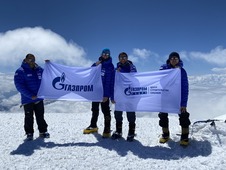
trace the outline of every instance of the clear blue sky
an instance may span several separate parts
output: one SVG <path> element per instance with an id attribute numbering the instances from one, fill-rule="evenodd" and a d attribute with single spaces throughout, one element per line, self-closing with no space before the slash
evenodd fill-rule
<path id="1" fill-rule="evenodd" d="M 68 42 L 74 42 L 84 49 L 87 59 L 94 61 L 98 58 L 101 50 L 106 47 L 111 49 L 115 64 L 116 63 L 118 54 L 122 51 L 127 52 L 135 62 L 139 71 L 152 71 L 158 69 L 161 64 L 166 60 L 168 54 L 172 51 L 178 51 L 181 55 L 186 69 L 190 75 L 211 73 L 215 70 L 222 72 L 226 64 L 226 54 L 225 50 L 226 46 L 226 0 L 64 0 L 36 0 L 32 1 L 28 0 L 0 0 L 0 32 L 3 36 L 7 31 L 27 27 L 33 28 L 38 26 L 51 31 L 61 36 Z M 145 57 L 139 53 L 146 53 Z"/>

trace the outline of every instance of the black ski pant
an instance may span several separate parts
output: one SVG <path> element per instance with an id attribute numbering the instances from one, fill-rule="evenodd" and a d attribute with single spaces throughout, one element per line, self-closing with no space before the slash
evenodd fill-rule
<path id="1" fill-rule="evenodd" d="M 26 133 L 26 134 L 31 133 L 33 134 L 34 132 L 34 127 L 33 129 L 34 121 L 34 115 L 35 113 L 36 120 L 38 127 L 39 132 L 42 133 L 47 132 L 47 128 L 48 126 L 44 118 L 44 105 L 43 101 L 39 101 L 41 102 L 25 104 L 24 107 L 25 116 L 24 123 L 24 129 Z"/>
<path id="2" fill-rule="evenodd" d="M 177 115 L 179 115 L 179 119 L 180 125 L 182 128 L 188 128 L 191 123 L 189 118 L 190 114 L 187 112 L 183 113 Z M 159 125 L 163 128 L 169 128 L 169 124 L 168 113 L 166 113 L 160 112 L 158 115 L 160 119 L 159 121 Z"/>
<path id="3" fill-rule="evenodd" d="M 136 113 L 134 112 L 126 112 L 127 115 L 127 119 L 129 123 L 129 134 L 134 134 L 136 123 L 135 125 L 136 117 Z M 122 133 L 122 126 L 123 118 L 122 116 L 123 112 L 121 111 L 115 111 L 114 114 L 116 122 L 116 130 L 118 133 Z"/>
<path id="4" fill-rule="evenodd" d="M 101 111 L 103 112 L 104 116 L 104 124 L 105 126 L 104 131 L 105 133 L 109 133 L 110 131 L 111 116 L 110 112 L 109 99 L 105 102 L 92 102 L 92 110 L 91 108 L 92 114 L 91 122 L 90 126 L 93 127 L 97 127 L 97 123 L 99 114 L 99 105 L 101 105 Z"/>

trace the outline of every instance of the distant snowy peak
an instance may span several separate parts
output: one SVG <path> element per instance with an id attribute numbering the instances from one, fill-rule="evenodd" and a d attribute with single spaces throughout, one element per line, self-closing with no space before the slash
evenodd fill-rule
<path id="1" fill-rule="evenodd" d="M 218 116 L 220 114 L 225 113 L 226 108 L 225 104 L 226 94 L 226 74 L 208 74 L 210 75 L 193 76 L 189 76 L 189 80 L 190 100 L 189 104 L 190 108 L 190 111 L 196 113 L 201 112 L 195 116 L 196 118 L 203 117 L 202 113 L 203 114 L 211 113 L 212 117 Z M 20 95 L 16 89 L 14 83 L 13 79 L 15 74 L 8 74 L 0 73 L 0 111 L 13 112 L 21 112 L 20 103 Z M 69 112 L 74 112 L 70 102 L 66 102 L 66 101 L 61 104 L 62 101 L 55 102 L 46 102 L 46 109 L 51 108 L 55 108 L 54 112 L 58 112 L 62 113 L 65 108 L 70 108 Z M 90 110 L 89 103 L 86 105 L 80 105 L 76 102 L 79 106 L 83 111 L 87 108 L 87 112 Z M 211 107 L 213 102 L 215 102 L 216 108 Z M 205 105 L 205 107 L 200 107 L 200 105 Z M 66 107 L 62 107 L 62 105 L 65 106 Z"/>
<path id="2" fill-rule="evenodd" d="M 213 87 L 217 87 L 221 86 L 219 87 L 225 86 L 226 88 L 226 74 L 207 74 L 209 75 L 193 76 L 189 76 L 189 82 L 190 86 L 204 86 Z"/>

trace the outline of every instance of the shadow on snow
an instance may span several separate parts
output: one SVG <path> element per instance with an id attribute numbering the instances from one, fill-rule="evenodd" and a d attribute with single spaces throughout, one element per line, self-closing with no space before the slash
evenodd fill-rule
<path id="1" fill-rule="evenodd" d="M 190 145 L 186 148 L 179 146 L 179 142 L 170 141 L 166 144 L 158 144 L 155 146 L 146 146 L 142 145 L 139 141 L 135 140 L 133 142 L 129 142 L 122 138 L 118 140 L 107 139 L 103 139 L 100 134 L 96 133 L 94 135 L 98 141 L 95 143 L 87 143 L 83 142 L 73 143 L 68 143 L 60 144 L 52 142 L 48 142 L 43 139 L 39 138 L 32 141 L 26 141 L 18 146 L 18 148 L 10 153 L 12 155 L 22 155 L 29 156 L 33 154 L 35 150 L 39 150 L 42 148 L 66 147 L 74 147 L 72 146 L 87 147 L 98 146 L 109 150 L 117 152 L 118 155 L 122 156 L 126 156 L 130 152 L 139 157 L 139 158 L 148 159 L 148 158 L 168 160 L 177 160 L 184 157 L 191 157 L 206 156 L 210 155 L 212 151 L 212 147 L 209 141 L 201 141 L 191 140 Z"/>

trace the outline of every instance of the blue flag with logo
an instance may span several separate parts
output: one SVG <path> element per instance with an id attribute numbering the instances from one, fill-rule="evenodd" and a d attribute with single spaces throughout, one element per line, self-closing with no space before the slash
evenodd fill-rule
<path id="1" fill-rule="evenodd" d="M 176 113 L 180 113 L 181 89 L 181 72 L 179 68 L 175 69 L 161 70 L 160 71 L 135 73 L 124 73 L 116 72 L 115 83 L 114 97 L 115 101 L 115 110 L 119 111 L 123 111 L 158 112 Z"/>
<path id="2" fill-rule="evenodd" d="M 46 99 L 62 100 L 85 101 L 102 101 L 103 97 L 103 90 L 101 76 L 101 65 L 94 67 L 71 67 L 58 64 L 51 62 L 46 62 L 44 68 L 42 79 L 38 94 L 38 97 Z"/>

